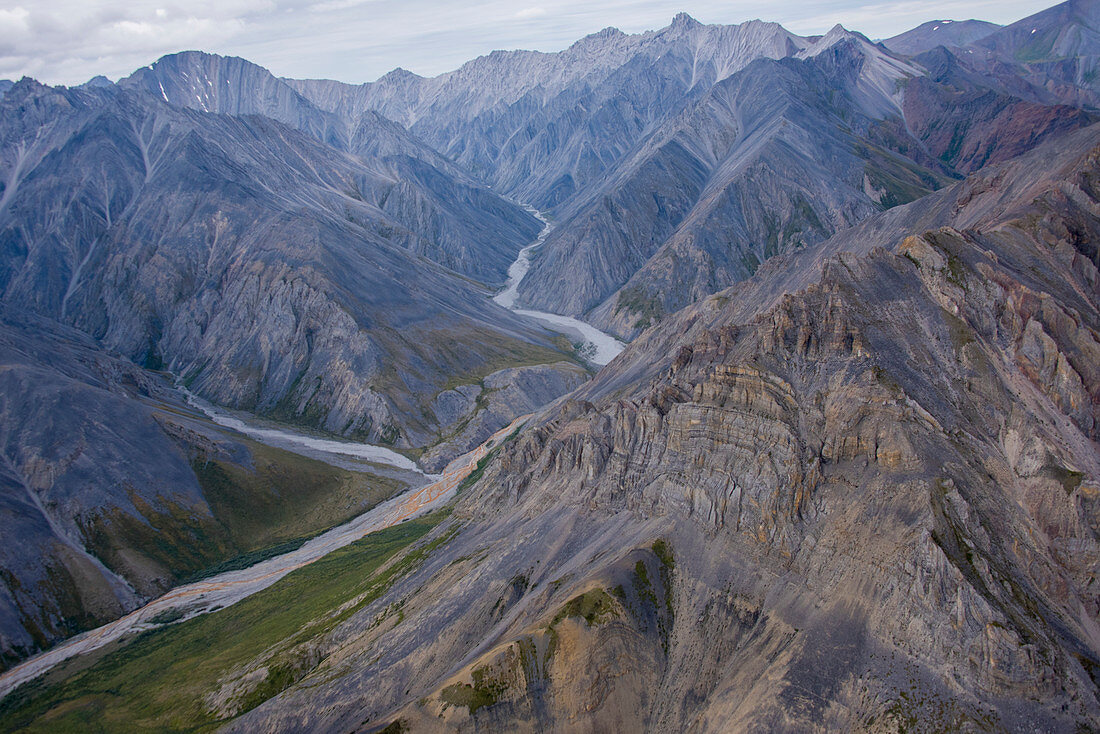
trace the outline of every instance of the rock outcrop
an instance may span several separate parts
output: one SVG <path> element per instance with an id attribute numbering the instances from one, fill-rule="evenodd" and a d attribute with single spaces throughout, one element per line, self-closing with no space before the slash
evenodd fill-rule
<path id="1" fill-rule="evenodd" d="M 556 364 L 509 368 L 491 374 L 475 384 L 461 385 L 439 394 L 432 405 L 441 429 L 440 440 L 420 457 L 419 463 L 428 472 L 440 471 L 454 458 L 485 442 L 493 433 L 508 425 L 517 417 L 540 410 L 558 398 L 571 392 L 590 378 L 583 368 L 569 361 Z"/>

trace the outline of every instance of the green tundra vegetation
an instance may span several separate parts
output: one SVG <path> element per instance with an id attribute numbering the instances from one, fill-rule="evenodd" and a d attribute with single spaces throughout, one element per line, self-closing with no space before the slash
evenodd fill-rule
<path id="1" fill-rule="evenodd" d="M 292 573 L 270 587 L 228 608 L 142 634 L 136 638 L 69 661 L 13 692 L 0 703 L 0 731 L 75 732 L 208 731 L 267 700 L 317 668 L 318 660 L 294 654 L 382 595 L 393 583 L 416 568 L 428 555 L 451 537 L 451 533 L 439 533 L 432 541 L 417 543 L 449 516 L 449 507 L 429 515 L 377 531 Z M 259 662 L 267 677 L 220 708 L 209 700 L 227 674 Z"/>

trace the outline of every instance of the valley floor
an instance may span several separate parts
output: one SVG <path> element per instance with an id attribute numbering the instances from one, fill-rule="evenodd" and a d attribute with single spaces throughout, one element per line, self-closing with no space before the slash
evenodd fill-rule
<path id="1" fill-rule="evenodd" d="M 479 463 L 527 420 L 528 416 L 522 416 L 496 433 L 476 449 L 456 459 L 439 476 L 428 476 L 430 483 L 410 490 L 381 504 L 351 521 L 322 534 L 289 553 L 265 560 L 248 568 L 230 571 L 198 582 L 178 587 L 120 619 L 66 641 L 0 675 L 0 698 L 22 684 L 41 675 L 56 665 L 74 656 L 87 654 L 123 638 L 230 606 L 272 585 L 290 573 L 360 539 L 369 534 L 421 516 L 439 508 L 455 495 L 463 481 L 477 469 Z M 296 437 L 292 432 L 266 430 L 282 442 Z M 248 435 L 260 436 L 265 434 L 233 418 Z M 300 436 L 301 441 L 316 441 L 310 437 Z M 354 444 L 345 444 L 350 451 Z"/>

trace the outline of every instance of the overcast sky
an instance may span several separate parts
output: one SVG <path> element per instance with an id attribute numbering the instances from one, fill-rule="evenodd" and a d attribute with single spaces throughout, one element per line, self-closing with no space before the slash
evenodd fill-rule
<path id="1" fill-rule="evenodd" d="M 1007 24 L 1055 3 L 1020 0 L 923 1 L 825 0 L 681 0 L 484 0 L 458 4 L 435 0 L 0 0 L 0 79 L 28 75 L 50 84 L 79 84 L 100 73 L 114 80 L 171 52 L 193 49 L 245 57 L 282 76 L 331 78 L 349 82 L 369 81 L 398 66 L 423 75 L 435 75 L 496 48 L 558 51 L 583 36 L 611 25 L 629 33 L 665 27 L 676 12 L 685 11 L 704 23 L 735 23 L 755 18 L 778 21 L 797 34 L 823 33 L 837 22 L 874 38 L 888 37 L 928 20 L 977 18 Z"/>

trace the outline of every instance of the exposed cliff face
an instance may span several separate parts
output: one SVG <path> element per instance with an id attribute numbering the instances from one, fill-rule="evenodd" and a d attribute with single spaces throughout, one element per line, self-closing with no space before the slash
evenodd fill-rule
<path id="1" fill-rule="evenodd" d="M 439 439 L 418 461 L 428 473 L 441 471 L 452 459 L 473 449 L 520 416 L 538 411 L 556 399 L 571 392 L 590 378 L 585 369 L 572 362 L 561 362 L 556 364 L 504 369 L 489 375 L 475 383 L 458 386 L 438 394 L 430 405 L 441 428 Z"/>
<path id="2" fill-rule="evenodd" d="M 316 673 L 235 722 L 231 728 L 340 727 L 378 729 L 397 720 L 410 729 L 653 730 L 844 729 L 886 731 L 917 725 L 982 730 L 1095 727 L 1100 719 L 1095 563 L 1100 554 L 1094 504 L 1099 487 L 1100 287 L 1096 252 L 1100 132 L 1092 128 L 911 205 L 872 217 L 855 232 L 820 244 L 674 316 L 645 334 L 616 362 L 501 451 L 456 510 L 462 529 L 419 570 L 321 644 Z"/>
<path id="3" fill-rule="evenodd" d="M 118 83 L 123 88 L 138 89 L 169 104 L 208 112 L 235 115 L 261 115 L 307 133 L 327 144 L 339 148 L 346 147 L 348 135 L 341 120 L 335 115 L 321 110 L 266 70 L 244 59 L 191 51 L 165 56 L 150 66 L 140 69 Z"/>

